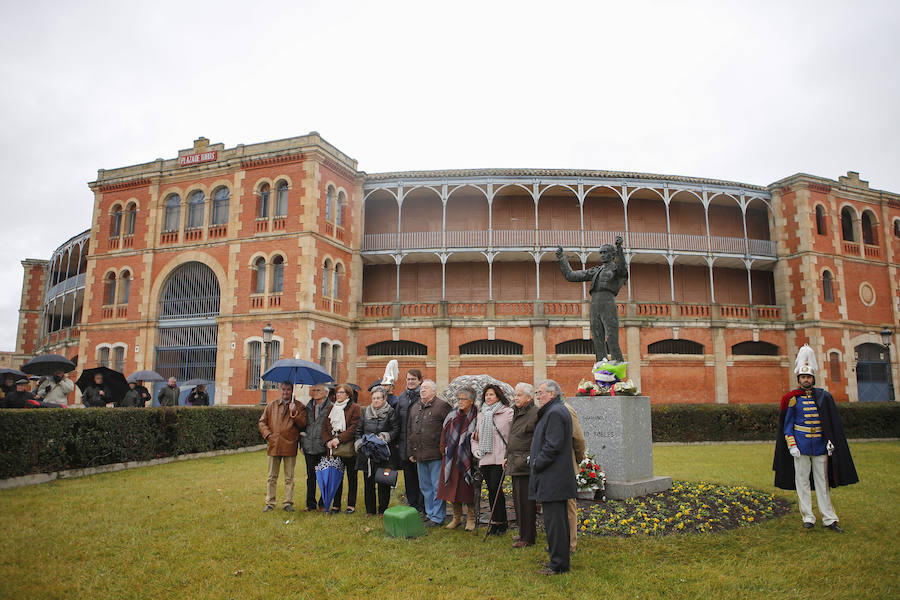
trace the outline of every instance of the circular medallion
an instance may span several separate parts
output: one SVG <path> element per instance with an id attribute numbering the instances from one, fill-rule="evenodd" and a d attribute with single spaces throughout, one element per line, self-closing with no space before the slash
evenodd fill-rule
<path id="1" fill-rule="evenodd" d="M 869 306 L 874 305 L 876 298 L 876 294 L 874 289 L 871 284 L 867 282 L 863 282 L 860 286 L 859 290 L 859 294 L 860 298 L 864 305 Z"/>

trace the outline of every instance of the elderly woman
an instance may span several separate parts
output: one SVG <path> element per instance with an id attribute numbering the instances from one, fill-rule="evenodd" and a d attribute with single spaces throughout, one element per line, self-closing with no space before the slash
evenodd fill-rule
<path id="1" fill-rule="evenodd" d="M 471 438 L 476 429 L 477 417 L 477 410 L 474 405 L 475 391 L 464 387 L 457 395 L 458 405 L 450 411 L 444 420 L 440 440 L 440 447 L 442 458 L 437 498 L 452 503 L 453 518 L 445 528 L 455 530 L 462 522 L 464 505 L 468 516 L 465 530 L 474 530 L 477 517 L 471 507 L 474 503 L 473 472 L 473 459 L 471 449 Z"/>
<path id="2" fill-rule="evenodd" d="M 514 538 L 513 547 L 520 548 L 534 545 L 536 537 L 536 502 L 528 498 L 530 468 L 528 459 L 536 422 L 538 410 L 533 401 L 533 385 L 522 382 L 515 386 L 513 417 L 509 432 L 505 464 L 507 474 L 511 477 L 513 501 L 519 532 L 518 539 Z"/>
<path id="3" fill-rule="evenodd" d="M 500 535 L 507 531 L 507 517 L 505 497 L 502 490 L 503 476 L 503 463 L 506 457 L 510 428 L 513 417 L 513 411 L 509 406 L 509 402 L 501 388 L 492 384 L 485 387 L 483 394 L 484 401 L 478 416 L 476 430 L 472 440 L 472 453 L 479 461 L 479 468 L 487 485 L 489 502 L 493 509 L 488 535 Z"/>
<path id="4" fill-rule="evenodd" d="M 364 498 L 367 517 L 385 513 L 390 500 L 390 485 L 375 482 L 375 474 L 377 469 L 390 466 L 392 457 L 381 460 L 373 460 L 362 451 L 363 437 L 368 434 L 375 435 L 384 442 L 389 452 L 400 431 L 400 423 L 396 412 L 387 402 L 387 390 L 381 386 L 373 388 L 371 395 L 371 404 L 362 410 L 362 416 L 356 429 L 355 440 L 355 448 L 357 453 L 356 468 L 363 472 L 364 484 Z"/>
<path id="5" fill-rule="evenodd" d="M 331 450 L 333 456 L 338 457 L 344 465 L 347 481 L 347 506 L 346 513 L 350 514 L 355 512 L 358 478 L 356 467 L 356 454 L 354 446 L 356 432 L 361 416 L 361 410 L 359 406 L 351 401 L 353 390 L 349 384 L 345 383 L 337 387 L 335 391 L 335 401 L 327 417 L 322 423 L 321 429 L 322 439 L 326 447 Z M 337 489 L 332 505 L 334 512 L 340 512 L 343 486 L 343 480 Z"/>

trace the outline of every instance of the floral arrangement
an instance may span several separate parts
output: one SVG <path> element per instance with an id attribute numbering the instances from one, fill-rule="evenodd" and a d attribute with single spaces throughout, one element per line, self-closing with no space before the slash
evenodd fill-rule
<path id="1" fill-rule="evenodd" d="M 600 466 L 595 462 L 592 454 L 588 452 L 585 457 L 579 464 L 579 472 L 576 478 L 577 487 L 578 491 L 591 491 L 596 492 L 605 490 L 606 476 Z"/>
<path id="2" fill-rule="evenodd" d="M 624 381 L 616 382 L 610 385 L 605 385 L 583 379 L 579 384 L 576 391 L 576 395 L 581 396 L 601 396 L 620 395 L 633 396 L 640 395 L 640 391 L 631 379 Z"/>

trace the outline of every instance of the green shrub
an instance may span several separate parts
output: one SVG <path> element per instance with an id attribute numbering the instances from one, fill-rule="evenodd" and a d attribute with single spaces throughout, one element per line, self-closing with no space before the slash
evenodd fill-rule
<path id="1" fill-rule="evenodd" d="M 144 461 L 156 458 L 191 453 L 251 446 L 262 442 L 257 426 L 261 407 L 238 407 L 123 409 L 56 410 L 0 410 L 0 479 L 35 473 L 81 468 L 128 461 Z"/>
<path id="2" fill-rule="evenodd" d="M 742 441 L 775 439 L 779 413 L 779 404 L 727 405 L 698 405 L 676 404 L 674 405 L 652 405 L 652 426 L 653 440 L 659 442 Z M 850 438 L 877 438 L 900 437 L 900 404 L 893 402 L 881 403 L 841 403 L 837 405 L 846 436 Z"/>

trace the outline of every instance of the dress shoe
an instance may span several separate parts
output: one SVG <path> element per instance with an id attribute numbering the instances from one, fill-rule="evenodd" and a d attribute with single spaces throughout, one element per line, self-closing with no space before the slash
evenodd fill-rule
<path id="1" fill-rule="evenodd" d="M 834 522 L 829 525 L 825 526 L 826 528 L 831 530 L 837 533 L 844 533 L 844 531 L 840 526 L 839 528 L 838 522 Z"/>
<path id="2" fill-rule="evenodd" d="M 263 510 L 262 511 L 263 513 L 271 511 L 275 508 L 271 506 L 265 506 Z"/>
<path id="3" fill-rule="evenodd" d="M 429 519 L 424 523 L 425 527 L 438 527 L 442 525 L 442 523 L 439 523 Z"/>
<path id="4" fill-rule="evenodd" d="M 520 540 L 518 540 L 512 544 L 512 547 L 517 548 L 521 548 L 531 546 L 535 545 L 532 543 L 528 543 L 524 541 Z"/>
<path id="5" fill-rule="evenodd" d="M 806 529 L 811 529 L 814 527 L 814 523 L 808 522 L 803 522 L 803 527 Z"/>
<path id="6" fill-rule="evenodd" d="M 557 575 L 561 574 L 564 572 L 554 570 L 548 567 L 546 567 L 537 571 L 537 574 L 546 576 Z"/>
<path id="7" fill-rule="evenodd" d="M 283 510 L 287 512 L 294 512 L 294 509 L 292 505 L 287 505 L 285 506 L 284 506 Z"/>

